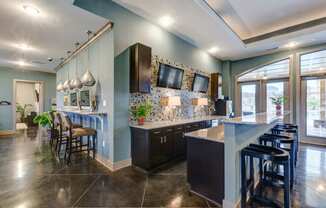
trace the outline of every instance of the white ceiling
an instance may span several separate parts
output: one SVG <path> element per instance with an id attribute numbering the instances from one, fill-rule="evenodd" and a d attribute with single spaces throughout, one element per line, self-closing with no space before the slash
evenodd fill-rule
<path id="1" fill-rule="evenodd" d="M 205 50 L 217 45 L 220 50 L 214 54 L 216 57 L 225 60 L 234 60 L 285 50 L 284 45 L 290 42 L 297 42 L 299 47 L 326 42 L 326 25 L 321 25 L 282 35 L 270 38 L 249 44 L 244 44 L 242 40 L 247 38 L 252 37 L 319 18 L 326 17 L 326 0 L 292 0 L 272 1 L 252 0 L 248 1 L 240 0 L 153 0 L 113 0 L 119 4 L 154 23 L 158 25 L 158 19 L 164 15 L 168 15 L 174 18 L 176 22 L 168 29 L 172 32 L 184 39 Z"/>
<path id="2" fill-rule="evenodd" d="M 206 0 L 223 18 L 242 39 L 244 39 L 259 35 L 302 23 L 316 19 L 326 17 L 326 0 L 289 0 L 275 1 L 250 0 L 249 2 L 245 2 L 242 0 Z"/>
<path id="3" fill-rule="evenodd" d="M 104 25 L 108 20 L 88 12 L 72 5 L 72 1 L 68 0 L 8 0 L 6 1 L 1 1 L 0 10 L 0 65 L 23 69 L 40 71 L 53 72 L 55 67 L 60 61 L 60 57 L 66 57 L 68 50 L 73 50 L 75 41 L 83 42 L 87 39 L 86 30 L 96 31 Z M 32 5 L 40 11 L 39 15 L 35 16 L 28 15 L 23 8 L 23 5 Z M 25 43 L 31 47 L 30 50 L 23 51 L 16 46 L 21 43 Z M 17 65 L 17 61 L 25 59 L 28 65 L 22 67 Z M 55 58 L 53 62 L 48 62 L 47 59 L 49 57 Z"/>

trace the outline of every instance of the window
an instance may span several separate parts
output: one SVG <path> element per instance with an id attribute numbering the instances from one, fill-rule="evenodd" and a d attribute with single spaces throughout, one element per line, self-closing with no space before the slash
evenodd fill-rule
<path id="1" fill-rule="evenodd" d="M 238 81 L 242 82 L 246 81 L 263 80 L 269 79 L 282 78 L 289 77 L 289 59 L 286 59 L 279 61 L 262 67 L 249 72 L 243 75 L 238 78 Z"/>
<path id="2" fill-rule="evenodd" d="M 320 51 L 307 54 L 301 55 L 300 59 L 301 75 L 308 75 L 322 72 L 326 72 L 326 50 L 322 50 L 324 51 Z"/>
<path id="3" fill-rule="evenodd" d="M 283 100 L 283 102 L 281 105 L 281 112 L 288 111 L 290 110 L 290 101 L 289 97 L 290 91 L 289 85 L 290 59 L 285 59 L 262 67 L 257 68 L 246 73 L 241 76 L 237 79 L 240 98 L 240 102 L 236 100 L 236 111 L 238 115 L 249 115 L 261 112 L 266 112 L 272 114 L 277 114 L 279 107 L 272 103 L 272 98 Z M 291 116 L 287 116 L 283 119 L 288 122 Z"/>

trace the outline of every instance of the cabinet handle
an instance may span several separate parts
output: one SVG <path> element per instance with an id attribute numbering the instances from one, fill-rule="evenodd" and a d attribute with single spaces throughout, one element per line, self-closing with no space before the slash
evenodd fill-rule
<path id="1" fill-rule="evenodd" d="M 166 143 L 166 136 L 164 136 L 164 143 Z"/>
<path id="2" fill-rule="evenodd" d="M 160 142 L 162 145 L 163 141 L 163 137 L 160 137 Z"/>

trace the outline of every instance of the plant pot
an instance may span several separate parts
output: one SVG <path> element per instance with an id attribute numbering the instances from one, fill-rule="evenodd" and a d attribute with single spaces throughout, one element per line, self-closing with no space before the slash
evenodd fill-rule
<path id="1" fill-rule="evenodd" d="M 142 117 L 138 118 L 138 125 L 144 125 L 145 119 L 145 117 Z"/>

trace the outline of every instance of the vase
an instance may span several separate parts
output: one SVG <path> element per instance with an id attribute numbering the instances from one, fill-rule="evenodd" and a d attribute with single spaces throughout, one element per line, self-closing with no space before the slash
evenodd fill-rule
<path id="1" fill-rule="evenodd" d="M 276 106 L 276 114 L 277 116 L 281 116 L 282 112 L 282 106 L 278 104 Z"/>
<path id="2" fill-rule="evenodd" d="M 144 117 L 140 117 L 139 119 L 138 117 L 138 125 L 144 125 L 145 119 Z"/>

